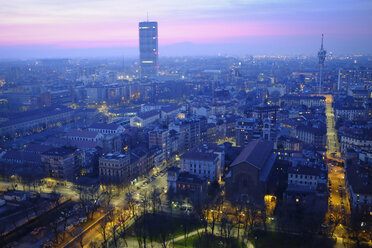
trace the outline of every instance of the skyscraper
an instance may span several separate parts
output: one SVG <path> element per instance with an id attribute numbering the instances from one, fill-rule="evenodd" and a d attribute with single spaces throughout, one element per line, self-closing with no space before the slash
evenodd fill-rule
<path id="1" fill-rule="evenodd" d="M 324 36 L 322 33 L 321 46 L 321 47 L 318 53 L 319 63 L 320 68 L 319 79 L 319 94 L 321 94 L 322 90 L 322 75 L 324 67 L 324 64 L 326 56 L 326 50 L 324 50 L 323 45 L 323 40 Z"/>
<path id="2" fill-rule="evenodd" d="M 141 78 L 151 78 L 156 76 L 158 71 L 158 22 L 151 22 L 148 21 L 144 22 L 139 22 L 139 44 L 140 54 Z"/>

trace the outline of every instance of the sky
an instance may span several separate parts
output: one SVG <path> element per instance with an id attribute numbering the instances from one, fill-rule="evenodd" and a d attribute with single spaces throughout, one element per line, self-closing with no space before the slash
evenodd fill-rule
<path id="1" fill-rule="evenodd" d="M 138 56 L 138 22 L 148 20 L 159 22 L 159 56 L 215 55 L 219 54 L 234 55 L 270 54 L 275 55 L 306 55 L 315 54 L 319 50 L 321 33 L 325 33 L 325 49 L 336 54 L 350 54 L 363 53 L 372 54 L 372 0 L 366 0 L 164 0 L 10 0 L 0 0 L 0 58 L 35 57 L 55 57 Z"/>

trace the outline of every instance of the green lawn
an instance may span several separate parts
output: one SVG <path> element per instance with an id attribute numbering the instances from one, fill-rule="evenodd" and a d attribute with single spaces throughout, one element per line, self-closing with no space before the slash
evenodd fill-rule
<path id="1" fill-rule="evenodd" d="M 180 240 L 176 242 L 175 243 L 175 248 L 193 248 L 193 243 L 198 239 L 198 235 L 194 235 L 190 237 L 188 237 L 187 242 L 187 246 L 185 246 L 185 240 Z"/>

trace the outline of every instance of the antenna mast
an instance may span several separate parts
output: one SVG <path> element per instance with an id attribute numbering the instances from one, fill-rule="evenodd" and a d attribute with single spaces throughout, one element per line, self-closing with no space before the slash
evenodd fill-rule
<path id="1" fill-rule="evenodd" d="M 319 75 L 319 80 L 318 85 L 319 83 L 318 93 L 320 96 L 322 89 L 322 75 L 324 67 L 324 64 L 326 56 L 326 50 L 324 50 L 323 45 L 324 34 L 322 34 L 321 43 L 321 47 L 318 53 L 319 63 L 320 68 Z"/>

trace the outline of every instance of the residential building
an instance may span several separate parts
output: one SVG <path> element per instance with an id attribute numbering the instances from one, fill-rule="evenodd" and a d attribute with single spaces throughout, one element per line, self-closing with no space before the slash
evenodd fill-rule
<path id="1" fill-rule="evenodd" d="M 219 181 L 221 176 L 221 161 L 218 155 L 214 153 L 205 152 L 201 152 L 196 150 L 192 150 L 183 154 L 180 158 L 180 167 L 182 172 L 187 172 L 191 174 L 195 175 L 201 178 L 206 179 L 210 182 Z"/>
<path id="2" fill-rule="evenodd" d="M 295 138 L 305 143 L 310 144 L 316 147 L 325 147 L 326 143 L 326 131 L 325 127 L 321 126 L 317 127 L 313 126 L 307 126 L 299 124 L 295 129 Z"/>
<path id="3" fill-rule="evenodd" d="M 115 184 L 128 182 L 130 178 L 130 158 L 129 154 L 113 153 L 109 153 L 99 158 L 99 173 L 100 181 L 104 183 L 115 183 Z"/>
<path id="4" fill-rule="evenodd" d="M 137 116 L 131 117 L 130 122 L 130 126 L 133 127 L 137 127 L 141 128 L 142 127 L 146 127 L 150 124 L 160 119 L 160 112 L 157 110 L 151 110 L 153 111 L 143 112 L 138 114 Z"/>
<path id="5" fill-rule="evenodd" d="M 41 154 L 41 160 L 44 166 L 45 171 L 48 176 L 56 179 L 72 181 L 76 179 L 76 177 L 80 176 L 81 163 L 82 163 L 81 153 L 79 149 L 72 148 L 68 148 L 64 147 L 65 148 L 53 148 Z"/>
<path id="6" fill-rule="evenodd" d="M 366 153 L 359 153 L 356 157 L 352 158 L 346 160 L 345 181 L 348 193 L 347 195 L 349 199 L 352 209 L 359 209 L 361 213 L 369 215 L 372 210 L 372 175 L 371 171 L 372 165 L 372 156 L 371 152 L 368 152 L 368 156 Z"/>
<path id="7" fill-rule="evenodd" d="M 348 149 L 348 148 L 352 148 L 354 147 L 367 151 L 372 151 L 372 131 L 371 129 L 363 128 L 350 128 L 342 127 L 339 131 L 340 148 L 342 154 L 345 154 Z"/>

